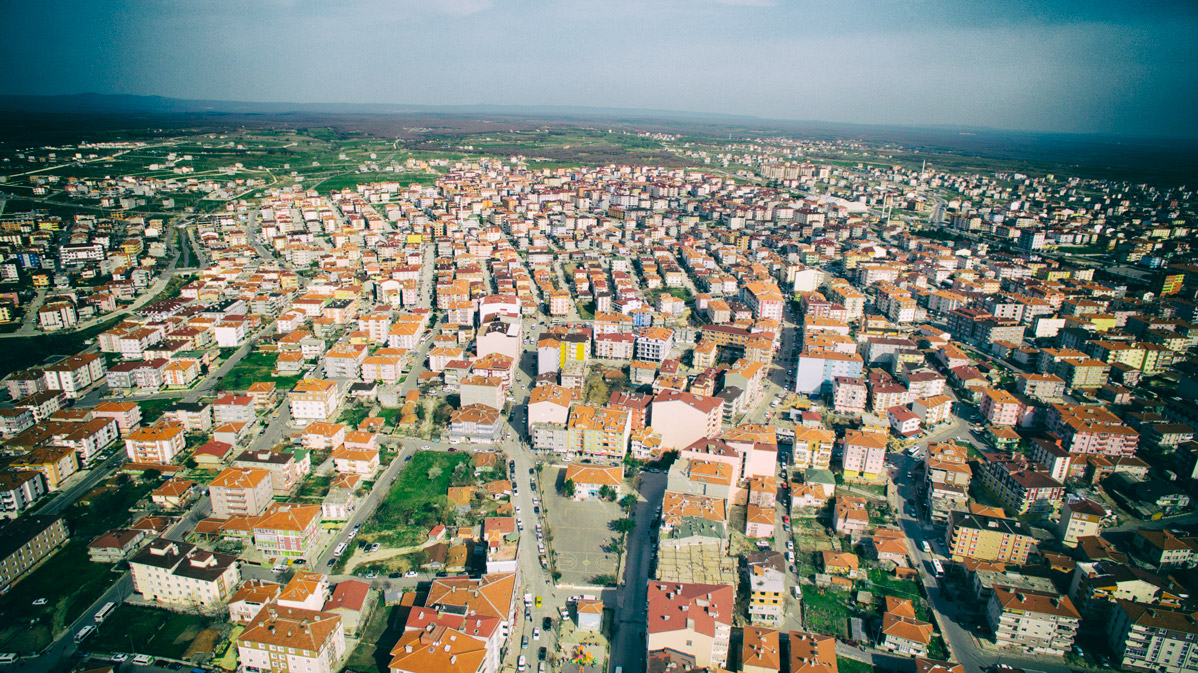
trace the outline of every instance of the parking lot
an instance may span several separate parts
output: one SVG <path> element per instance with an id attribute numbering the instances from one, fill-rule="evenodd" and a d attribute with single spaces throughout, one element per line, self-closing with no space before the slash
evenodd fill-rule
<path id="1" fill-rule="evenodd" d="M 590 499 L 577 501 L 557 495 L 556 485 L 563 477 L 565 468 L 550 467 L 542 472 L 542 490 L 544 494 L 548 524 L 553 536 L 549 544 L 555 554 L 557 570 L 562 574 L 558 585 L 573 586 L 594 586 L 594 578 L 599 575 L 613 575 L 616 571 L 617 555 L 602 551 L 617 535 L 607 527 L 611 521 L 622 516 L 617 503 Z"/>

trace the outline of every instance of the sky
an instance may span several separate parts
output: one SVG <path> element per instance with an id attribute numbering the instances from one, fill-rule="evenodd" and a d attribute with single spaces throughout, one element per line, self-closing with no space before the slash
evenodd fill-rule
<path id="1" fill-rule="evenodd" d="M 240 101 L 433 105 L 589 106 L 746 115 L 772 119 L 922 126 L 950 126 L 1154 137 L 1198 138 L 1198 2 L 1159 0 L 483 0 L 0 0 L 0 93 L 46 95 L 94 92 Z"/>

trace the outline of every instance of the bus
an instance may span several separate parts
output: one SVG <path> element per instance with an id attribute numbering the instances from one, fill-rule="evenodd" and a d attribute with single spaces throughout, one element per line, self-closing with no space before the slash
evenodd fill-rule
<path id="1" fill-rule="evenodd" d="M 116 602 L 108 602 L 95 614 L 94 618 L 95 622 L 99 624 L 104 622 L 109 615 L 116 609 Z"/>
<path id="2" fill-rule="evenodd" d="M 333 553 L 334 557 L 339 557 L 343 554 L 347 547 L 347 543 L 343 542 L 337 545 Z"/>
<path id="3" fill-rule="evenodd" d="M 93 625 L 89 625 L 82 628 L 74 637 L 75 643 L 80 643 L 94 633 L 97 628 Z"/>
<path id="4" fill-rule="evenodd" d="M 934 571 L 936 577 L 941 577 L 944 573 L 943 565 L 941 563 L 939 559 L 933 559 L 932 563 Z"/>

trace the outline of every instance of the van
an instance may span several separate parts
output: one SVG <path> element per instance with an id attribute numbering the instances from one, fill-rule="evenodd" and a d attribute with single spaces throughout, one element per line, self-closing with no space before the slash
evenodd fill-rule
<path id="1" fill-rule="evenodd" d="M 333 557 L 339 557 L 343 554 L 347 547 L 347 543 L 343 542 L 337 545 L 333 553 Z"/>
<path id="2" fill-rule="evenodd" d="M 799 585 L 792 585 L 791 590 L 793 597 L 797 600 L 801 599 L 801 594 Z"/>
<path id="3" fill-rule="evenodd" d="M 525 655 L 520 655 L 518 659 L 518 663 L 517 670 L 522 672 L 526 670 L 527 666 L 527 661 Z"/>

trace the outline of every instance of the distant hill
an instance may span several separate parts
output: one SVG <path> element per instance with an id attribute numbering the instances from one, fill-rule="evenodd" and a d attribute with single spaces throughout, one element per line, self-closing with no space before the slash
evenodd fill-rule
<path id="1" fill-rule="evenodd" d="M 531 128 L 541 124 L 597 125 L 704 136 L 746 138 L 762 135 L 780 135 L 828 140 L 848 139 L 901 147 L 944 166 L 977 171 L 998 170 L 984 160 L 1025 162 L 1041 171 L 1057 168 L 1075 175 L 1133 181 L 1192 184 L 1198 176 L 1198 140 L 1188 140 L 1006 131 L 985 128 L 886 126 L 814 121 L 764 119 L 751 116 L 601 107 L 480 105 L 437 106 L 389 104 L 257 102 L 183 99 L 153 96 L 84 93 L 54 96 L 0 95 L 0 139 L 16 143 L 66 142 L 73 137 L 96 132 L 136 134 L 145 129 L 222 128 L 232 126 L 324 126 L 385 137 L 410 137 L 413 127 L 434 127 L 437 134 L 468 135 L 484 131 L 485 124 L 500 121 L 513 127 Z"/>

